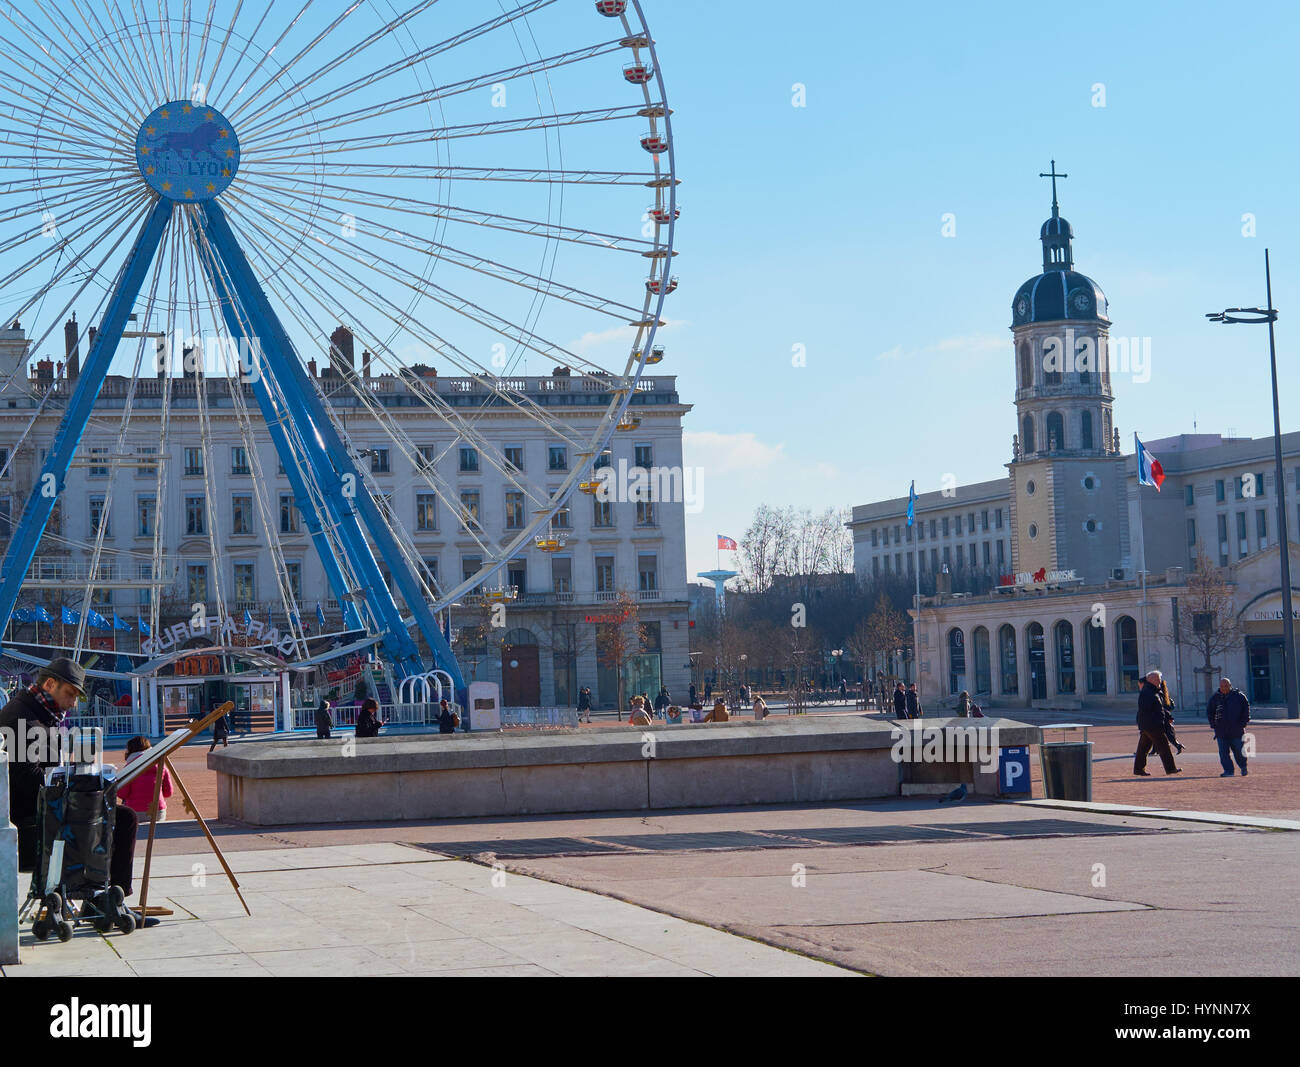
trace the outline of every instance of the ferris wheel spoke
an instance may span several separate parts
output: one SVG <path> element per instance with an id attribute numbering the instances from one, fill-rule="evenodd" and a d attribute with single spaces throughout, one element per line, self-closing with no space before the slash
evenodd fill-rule
<path id="1" fill-rule="evenodd" d="M 304 110 L 315 110 L 363 88 L 369 89 L 381 82 L 437 55 L 445 53 L 552 4 L 555 0 L 530 0 L 522 5 L 451 37 L 420 49 L 413 54 L 357 77 L 348 82 L 304 103 Z"/>
<path id="2" fill-rule="evenodd" d="M 197 75 L 204 85 L 205 90 L 213 85 L 230 40 L 243 8 L 245 0 L 237 0 L 236 8 L 224 32 L 210 71 L 205 78 L 203 72 L 203 62 L 206 52 L 200 54 L 197 67 Z M 204 46 L 205 52 L 208 43 L 206 33 Z"/>
<path id="3" fill-rule="evenodd" d="M 302 6 L 270 47 L 266 50 L 234 94 L 236 98 L 241 96 L 269 58 L 274 54 L 289 34 L 302 18 L 314 0 L 305 0 Z M 236 108 L 228 117 L 232 122 L 238 115 L 241 108 Z M 355 2 L 350 10 L 354 10 L 357 5 Z"/>
<path id="4" fill-rule="evenodd" d="M 246 128 L 246 140 L 253 146 L 273 131 L 293 123 L 293 139 L 309 136 L 321 131 L 390 116 L 407 109 L 446 99 L 485 87 L 532 75 L 621 50 L 622 46 L 618 39 L 497 71 L 400 97 L 394 100 L 359 108 L 303 124 L 300 114 L 289 113 L 258 126 Z"/>
<path id="5" fill-rule="evenodd" d="M 80 188 L 65 188 L 60 197 L 42 197 L 0 211 L 0 224 L 35 215 L 38 220 L 28 228 L 0 242 L 0 255 L 40 236 L 49 236 L 48 232 L 63 223 L 74 223 L 85 213 L 82 206 L 88 203 L 94 205 L 104 201 L 106 191 L 112 194 L 124 192 L 132 183 L 122 180 L 106 190 L 102 182 L 91 185 L 85 182 L 77 183 Z M 62 219 L 55 209 L 67 209 Z"/>
<path id="6" fill-rule="evenodd" d="M 57 12 L 53 12 L 39 0 L 34 0 L 52 26 L 56 27 L 73 49 L 72 61 L 93 53 L 94 46 L 80 31 L 73 19 L 61 17 Z M 130 73 L 130 67 L 126 63 L 110 61 L 101 65 L 107 72 L 108 79 L 118 87 L 116 92 L 96 74 L 95 64 L 86 64 L 87 75 L 94 80 L 107 99 L 116 98 L 118 93 L 124 94 L 121 99 L 131 99 L 136 91 L 123 79 L 123 69 Z M 78 5 L 77 0 L 72 0 L 72 7 L 77 12 L 86 28 L 91 29 L 91 21 Z M 118 60 L 125 58 L 119 54 Z M 137 102 L 143 103 L 143 98 Z"/>
<path id="7" fill-rule="evenodd" d="M 223 97 L 230 84 L 231 80 L 243 65 L 251 45 L 258 35 L 270 14 L 275 0 L 267 0 L 267 5 L 258 20 L 251 34 L 245 36 L 243 45 L 233 63 L 229 74 L 225 76 L 220 91 L 216 90 L 216 77 L 219 66 L 215 65 L 209 80 L 212 91 L 209 96 L 216 95 L 218 99 Z M 228 33 L 233 34 L 235 26 L 233 19 Z"/>
<path id="8" fill-rule="evenodd" d="M 446 127 L 436 130 L 409 130 L 320 141 L 310 145 L 289 144 L 271 146 L 282 154 L 273 157 L 277 163 L 301 158 L 305 155 L 331 154 L 399 147 L 435 141 L 453 140 L 469 137 L 502 135 L 546 129 L 556 129 L 570 126 L 621 120 L 636 117 L 641 108 L 634 106 L 619 106 L 607 108 L 514 119 L 506 119 Z"/>
<path id="9" fill-rule="evenodd" d="M 325 64 L 287 88 L 280 91 L 278 99 L 259 108 L 250 114 L 244 115 L 243 110 L 254 102 L 269 87 L 270 81 L 243 103 L 232 118 L 241 117 L 241 127 L 251 130 L 256 120 L 280 105 L 283 100 L 298 95 L 311 84 L 376 43 L 390 36 L 412 19 L 435 4 L 438 0 L 422 0 L 411 8 L 394 18 Z M 284 68 L 278 76 L 283 76 L 301 59 L 305 57 L 311 46 L 294 57 L 293 62 Z M 317 42 L 328 34 L 328 30 L 317 38 Z M 343 17 L 352 12 L 350 8 Z"/>
<path id="10" fill-rule="evenodd" d="M 92 95 L 89 89 L 74 77 L 65 73 L 36 60 L 27 72 L 39 85 L 24 80 L 15 72 L 7 71 L 5 77 L 10 86 L 17 86 L 28 89 L 34 96 L 30 97 L 19 95 L 33 105 L 41 98 L 59 104 L 59 121 L 70 121 L 73 114 L 83 116 L 86 123 L 98 123 L 102 129 L 105 119 L 83 105 L 81 99 Z M 10 22 L 21 34 L 29 39 L 40 54 L 45 55 L 47 51 L 11 18 L 5 5 L 0 7 L 0 16 Z M 0 34 L 0 45 L 12 55 L 30 55 L 32 51 Z M 47 71 L 54 81 L 47 80 L 36 68 Z M 80 94 L 75 93 L 69 94 L 69 87 L 81 90 Z"/>

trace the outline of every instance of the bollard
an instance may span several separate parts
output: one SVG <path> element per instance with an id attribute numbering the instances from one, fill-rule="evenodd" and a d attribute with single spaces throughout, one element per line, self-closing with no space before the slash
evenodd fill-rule
<path id="1" fill-rule="evenodd" d="M 19 883 L 17 829 L 10 821 L 9 756 L 5 746 L 4 738 L 0 735 L 0 965 L 18 963 L 18 887 Z"/>

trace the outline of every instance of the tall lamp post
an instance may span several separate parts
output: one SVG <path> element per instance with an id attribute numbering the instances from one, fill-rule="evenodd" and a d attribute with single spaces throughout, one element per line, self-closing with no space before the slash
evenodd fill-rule
<path id="1" fill-rule="evenodd" d="M 1285 686 L 1289 719 L 1300 719 L 1300 697 L 1297 692 L 1297 680 L 1287 518 L 1279 406 L 1274 327 L 1279 312 L 1272 306 L 1269 252 L 1265 249 L 1265 263 L 1267 308 L 1230 308 L 1206 316 L 1210 321 L 1227 324 L 1268 324 L 1274 427 L 1275 474 L 1277 496 L 1278 532 L 1283 609 Z"/>

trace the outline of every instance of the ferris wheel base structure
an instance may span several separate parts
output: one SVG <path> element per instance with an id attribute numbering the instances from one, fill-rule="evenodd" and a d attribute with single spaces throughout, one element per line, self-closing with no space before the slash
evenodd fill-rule
<path id="1" fill-rule="evenodd" d="M 447 672 L 462 703 L 467 687 L 449 644 L 419 584 L 331 420 L 215 198 L 228 182 L 196 192 L 170 183 L 155 183 L 145 176 L 158 195 L 119 274 L 74 391 L 0 569 L 0 617 L 8 620 L 64 485 L 67 474 L 148 271 L 178 206 L 188 212 L 202 265 L 221 304 L 220 310 L 233 342 L 245 341 L 258 360 L 248 378 L 335 596 L 344 607 L 346 625 L 361 628 L 364 622 L 354 600 L 363 601 L 370 630 L 378 635 L 385 654 L 399 679 L 429 673 L 409 628 L 417 625 L 433 656 L 432 668 Z M 384 579 L 367 538 L 368 533 L 414 618 L 408 624 Z M 322 504 L 343 558 L 339 559 L 317 512 Z M 312 498 L 300 462 L 308 469 L 319 496 Z M 359 589 L 349 589 L 344 574 L 352 573 Z"/>

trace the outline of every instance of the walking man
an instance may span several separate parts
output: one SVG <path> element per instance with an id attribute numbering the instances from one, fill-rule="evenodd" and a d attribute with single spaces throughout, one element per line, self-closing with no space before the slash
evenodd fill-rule
<path id="1" fill-rule="evenodd" d="M 591 692 L 589 687 L 583 686 L 578 692 L 577 709 L 578 717 L 580 721 L 584 721 L 584 712 L 586 722 L 590 723 L 591 719 Z"/>
<path id="2" fill-rule="evenodd" d="M 209 752 L 211 753 L 219 742 L 225 747 L 228 747 L 228 739 L 230 731 L 229 718 L 229 712 L 215 721 L 212 725 L 212 738 Z"/>
<path id="3" fill-rule="evenodd" d="M 915 682 L 909 684 L 905 698 L 905 702 L 907 718 L 912 719 L 917 719 L 922 717 L 922 710 L 919 700 L 919 696 Z"/>
<path id="4" fill-rule="evenodd" d="M 330 711 L 331 705 L 329 700 L 322 698 L 319 703 L 315 713 L 315 723 L 318 739 L 330 739 L 334 721 Z"/>
<path id="5" fill-rule="evenodd" d="M 896 719 L 902 720 L 907 718 L 907 696 L 902 682 L 900 680 L 896 685 L 893 695 L 894 710 Z"/>
<path id="6" fill-rule="evenodd" d="M 1225 677 L 1220 680 L 1218 691 L 1212 696 L 1208 704 L 1207 717 L 1214 731 L 1218 746 L 1219 756 L 1223 772 L 1220 777 L 1230 777 L 1234 775 L 1233 758 L 1244 777 L 1248 774 L 1247 761 L 1243 748 L 1243 738 L 1245 727 L 1250 722 L 1249 701 L 1241 691 L 1233 687 L 1229 679 Z"/>
<path id="7" fill-rule="evenodd" d="M 1149 772 L 1145 769 L 1148 753 L 1153 750 L 1160 756 L 1166 775 L 1180 773 L 1182 769 L 1176 766 L 1165 733 L 1165 707 L 1160 697 L 1161 671 L 1151 670 L 1147 675 L 1139 692 L 1136 723 L 1141 733 L 1135 755 L 1134 775 L 1149 776 Z"/>

